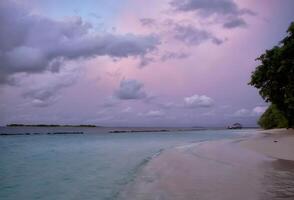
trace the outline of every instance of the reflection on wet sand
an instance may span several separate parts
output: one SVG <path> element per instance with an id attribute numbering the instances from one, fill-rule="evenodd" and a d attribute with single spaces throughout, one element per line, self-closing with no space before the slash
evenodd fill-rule
<path id="1" fill-rule="evenodd" d="M 208 142 L 196 145 L 188 145 L 165 151 L 159 156 L 150 161 L 142 170 L 133 182 L 120 194 L 120 199 L 152 200 L 156 199 L 161 200 L 237 200 L 263 200 L 294 199 L 294 162 L 282 160 L 273 159 L 241 147 L 236 143 L 227 141 L 221 142 Z"/>
<path id="2" fill-rule="evenodd" d="M 269 199 L 280 200 L 293 200 L 294 198 L 294 161 L 283 160 L 281 159 L 277 159 L 267 164 L 268 166 L 263 181 L 263 183 L 266 189 L 266 193 L 263 198 L 264 200 Z"/>

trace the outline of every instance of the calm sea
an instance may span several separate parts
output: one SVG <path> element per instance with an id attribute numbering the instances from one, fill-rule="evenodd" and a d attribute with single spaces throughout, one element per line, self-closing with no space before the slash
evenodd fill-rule
<path id="1" fill-rule="evenodd" d="M 46 200 L 107 200 L 116 199 L 120 191 L 136 176 L 136 172 L 147 163 L 153 156 L 157 155 L 165 149 L 184 144 L 212 140 L 246 137 L 254 132 L 254 130 L 210 130 L 186 131 L 131 133 L 108 133 L 110 129 L 104 128 L 36 128 L 25 127 L 5 128 L 1 127 L 0 133 L 42 133 L 64 131 L 82 131 L 86 134 L 76 135 L 30 135 L 8 136 L 0 136 L 0 199 L 7 200 L 35 200 L 39 199 Z"/>

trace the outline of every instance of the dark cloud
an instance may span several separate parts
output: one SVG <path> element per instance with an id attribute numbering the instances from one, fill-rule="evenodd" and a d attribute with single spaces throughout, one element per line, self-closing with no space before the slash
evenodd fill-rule
<path id="1" fill-rule="evenodd" d="M 46 107 L 51 105 L 55 103 L 59 98 L 59 94 L 61 90 L 74 84 L 79 78 L 80 72 L 75 69 L 70 69 L 64 68 L 61 72 L 57 74 L 48 73 L 44 73 L 38 76 L 29 76 L 23 79 L 21 83 L 23 87 L 22 93 L 22 97 L 30 100 L 32 105 L 38 107 Z"/>
<path id="2" fill-rule="evenodd" d="M 102 107 L 107 108 L 115 107 L 115 106 L 119 105 L 120 102 L 119 99 L 118 100 L 116 96 L 108 96 L 110 97 L 106 97 L 105 101 L 102 105 Z"/>
<path id="3" fill-rule="evenodd" d="M 182 52 L 177 52 L 165 51 L 167 52 L 163 52 L 162 55 L 157 54 L 157 55 L 155 54 L 147 56 L 141 56 L 140 61 L 138 65 L 139 68 L 142 68 L 152 63 L 160 61 L 164 62 L 168 60 L 171 60 L 184 59 L 190 56 L 189 55 L 189 54 Z"/>
<path id="4" fill-rule="evenodd" d="M 68 60 L 98 56 L 102 56 L 106 55 L 112 57 L 142 56 L 155 49 L 159 42 L 158 38 L 153 35 L 137 35 L 131 34 L 119 35 L 104 33 L 97 34 L 89 23 L 85 22 L 79 17 L 75 17 L 61 21 L 55 20 L 40 16 L 30 14 L 29 10 L 23 8 L 16 4 L 9 1 L 0 1 L 0 24 L 1 28 L 0 35 L 0 83 L 4 83 L 8 81 L 10 75 L 20 72 L 33 73 L 42 72 L 46 70 L 58 71 L 61 63 L 59 61 L 63 59 Z"/>
<path id="5" fill-rule="evenodd" d="M 148 18 L 143 18 L 141 19 L 140 20 L 141 24 L 144 26 L 153 26 L 157 23 L 156 22 L 154 19 Z"/>
<path id="6" fill-rule="evenodd" d="M 176 11 L 187 12 L 196 12 L 202 16 L 207 17 L 205 16 L 210 16 L 215 15 L 218 19 L 222 17 L 222 20 L 217 20 L 222 22 L 224 27 L 227 28 L 231 28 L 242 27 L 246 24 L 245 20 L 240 17 L 245 14 L 250 15 L 256 15 L 256 13 L 248 9 L 240 9 L 236 3 L 234 1 L 230 0 L 180 0 L 182 1 L 176 0 L 171 0 L 170 4 Z M 230 20 L 233 18 L 238 18 L 238 20 Z"/>
<path id="7" fill-rule="evenodd" d="M 241 18 L 236 18 L 230 21 L 225 22 L 223 25 L 223 27 L 230 29 L 230 28 L 243 27 L 241 26 L 245 27 L 247 25 L 245 21 Z"/>
<path id="8" fill-rule="evenodd" d="M 122 100 L 141 99 L 146 98 L 147 96 L 146 92 L 144 90 L 144 84 L 136 80 L 132 79 L 128 79 L 128 80 L 125 79 L 120 82 L 120 84 L 119 89 L 115 91 L 114 96 Z"/>
<path id="9" fill-rule="evenodd" d="M 229 0 L 181 0 L 183 1 L 176 0 L 172 0 L 170 4 L 175 8 L 178 10 L 183 11 L 199 11 L 204 12 L 207 14 L 212 14 L 216 13 L 221 14 L 237 14 L 240 12 L 237 6 L 233 1 Z"/>
<path id="10" fill-rule="evenodd" d="M 189 55 L 189 54 L 181 52 L 166 52 L 162 55 L 160 60 L 164 62 L 165 61 L 173 59 L 184 59 L 190 56 Z"/>
<path id="11" fill-rule="evenodd" d="M 218 45 L 222 44 L 224 42 L 222 40 L 214 36 L 210 33 L 204 30 L 201 30 L 197 28 L 190 25 L 181 25 L 177 24 L 174 28 L 174 38 L 183 42 L 189 45 L 198 45 L 205 41 L 209 41 L 209 40 L 215 44 Z"/>
<path id="12" fill-rule="evenodd" d="M 140 68 L 142 68 L 153 62 L 155 62 L 155 59 L 151 57 L 143 56 L 140 58 L 140 62 L 138 66 Z"/>

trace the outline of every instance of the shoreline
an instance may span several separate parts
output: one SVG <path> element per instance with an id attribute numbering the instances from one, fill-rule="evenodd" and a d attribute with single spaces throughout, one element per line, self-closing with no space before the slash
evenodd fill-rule
<path id="1" fill-rule="evenodd" d="M 285 134 L 285 130 L 278 129 L 269 131 L 257 131 L 255 135 L 242 139 L 234 139 L 202 142 L 194 144 L 189 144 L 166 150 L 151 160 L 140 171 L 133 182 L 126 186 L 125 190 L 122 191 L 119 199 L 143 199 L 166 199 L 171 200 L 192 199 L 211 200 L 209 199 L 228 200 L 232 200 L 237 199 L 241 200 L 276 199 L 294 199 L 294 156 L 294 147 L 289 151 L 289 145 L 294 143 L 294 134 L 289 133 Z M 287 146 L 280 150 L 277 145 L 282 146 Z M 270 149 L 269 153 L 265 154 L 267 149 Z"/>

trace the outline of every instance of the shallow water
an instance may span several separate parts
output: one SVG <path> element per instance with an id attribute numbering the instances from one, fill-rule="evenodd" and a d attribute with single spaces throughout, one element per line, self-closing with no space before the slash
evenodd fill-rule
<path id="1" fill-rule="evenodd" d="M 20 127 L 16 128 L 0 128 L 0 133 L 41 132 L 43 133 L 55 131 L 82 131 L 86 134 L 78 135 L 45 135 L 11 136 L 0 136 L 0 199 L 10 200 L 21 199 L 28 199 L 32 200 L 39 199 L 45 200 L 72 199 L 102 200 L 107 199 L 116 199 L 119 193 L 136 175 L 136 173 L 152 156 L 165 149 L 184 144 L 209 140 L 216 140 L 230 138 L 237 138 L 246 137 L 255 130 L 215 130 L 175 132 L 122 133 L 110 134 L 108 129 L 100 128 L 39 128 Z"/>

